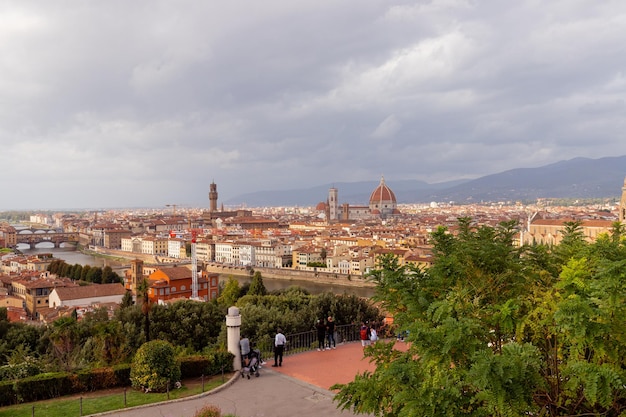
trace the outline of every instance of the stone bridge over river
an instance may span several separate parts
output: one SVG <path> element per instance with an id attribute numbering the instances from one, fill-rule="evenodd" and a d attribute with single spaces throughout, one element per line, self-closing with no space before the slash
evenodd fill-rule
<path id="1" fill-rule="evenodd" d="M 53 230 L 37 229 L 29 228 L 31 229 L 23 229 L 18 232 L 16 238 L 16 244 L 27 244 L 32 249 L 36 248 L 36 245 L 43 242 L 48 242 L 53 243 L 55 248 L 59 248 L 64 243 L 68 243 L 73 245 L 77 245 L 79 241 L 78 233 L 70 233 L 58 232 Z"/>

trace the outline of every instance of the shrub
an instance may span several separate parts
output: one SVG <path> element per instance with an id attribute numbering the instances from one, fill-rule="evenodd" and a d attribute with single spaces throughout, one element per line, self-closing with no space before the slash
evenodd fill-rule
<path id="1" fill-rule="evenodd" d="M 122 364 L 113 366 L 113 370 L 115 378 L 117 382 L 117 386 L 121 386 L 122 387 L 130 385 L 130 374 L 131 368 L 130 364 Z"/>
<path id="2" fill-rule="evenodd" d="M 125 384 L 118 380 L 117 376 L 113 368 L 108 367 L 106 368 L 102 368 L 83 370 L 76 373 L 77 386 L 80 391 L 94 391 L 127 385 L 129 381 L 127 380 Z"/>
<path id="3" fill-rule="evenodd" d="M 14 392 L 14 385 L 13 381 L 2 381 L 0 384 L 0 406 L 4 406 L 13 404 L 17 403 L 17 399 Z"/>
<path id="4" fill-rule="evenodd" d="M 170 343 L 160 340 L 154 340 L 143 344 L 136 353 L 132 363 L 130 376 L 132 386 L 137 389 L 142 389 L 157 392 L 163 392 L 167 390 L 169 383 L 173 384 L 180 380 L 181 373 L 179 365 L 176 360 L 174 347 Z"/>
<path id="5" fill-rule="evenodd" d="M 207 405 L 198 410 L 194 415 L 194 417 L 221 417 L 221 409 L 214 405 Z"/>
<path id="6" fill-rule="evenodd" d="M 34 376 L 41 373 L 41 367 L 36 362 L 30 361 L 17 364 L 11 364 L 5 365 L 0 367 L 0 380 L 11 380 L 29 377 Z"/>
<path id="7" fill-rule="evenodd" d="M 198 377 L 202 375 L 210 375 L 210 363 L 208 358 L 203 356 L 196 355 L 194 356 L 189 356 L 180 358 L 181 379 L 189 378 Z"/>
<path id="8" fill-rule="evenodd" d="M 234 355 L 226 350 L 218 350 L 210 352 L 207 356 L 209 362 L 209 366 L 206 375 L 217 375 L 223 372 L 231 372 L 235 369 L 233 367 L 234 361 Z"/>
<path id="9" fill-rule="evenodd" d="M 66 373 L 46 373 L 35 376 L 15 381 L 14 385 L 17 401 L 21 403 L 48 399 L 58 397 L 69 394 L 75 393 L 75 386 L 72 381 L 71 375 Z"/>

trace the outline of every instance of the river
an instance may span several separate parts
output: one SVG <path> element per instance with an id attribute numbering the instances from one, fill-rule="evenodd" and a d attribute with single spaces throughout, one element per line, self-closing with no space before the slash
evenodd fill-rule
<path id="1" fill-rule="evenodd" d="M 54 257 L 65 261 L 69 264 L 77 264 L 101 267 L 109 266 L 120 275 L 123 276 L 123 270 L 130 267 L 130 263 L 117 260 L 106 257 L 102 257 L 85 254 L 72 248 L 54 248 L 52 243 L 39 243 L 35 249 L 31 249 L 26 245 L 18 244 L 18 248 L 24 255 L 32 255 L 44 253 L 52 253 Z M 265 278 L 264 276 L 263 283 L 268 291 L 273 291 L 283 289 L 295 285 L 300 286 L 312 294 L 319 294 L 325 292 L 330 291 L 336 294 L 344 294 L 355 295 L 368 298 L 373 296 L 374 292 L 374 288 L 368 288 L 323 284 L 309 281 L 299 280 L 288 280 Z M 241 285 L 250 282 L 251 278 L 247 276 L 233 276 Z M 230 275 L 220 275 L 220 281 L 226 281 Z"/>

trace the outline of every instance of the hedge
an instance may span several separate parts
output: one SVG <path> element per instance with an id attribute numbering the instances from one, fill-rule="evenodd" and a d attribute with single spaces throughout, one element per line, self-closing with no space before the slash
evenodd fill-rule
<path id="1" fill-rule="evenodd" d="M 226 351 L 218 351 L 205 355 L 198 355 L 186 356 L 179 359 L 182 379 L 198 377 L 203 375 L 207 376 L 218 375 L 224 372 L 232 372 L 234 356 L 230 353 Z"/>
<path id="2" fill-rule="evenodd" d="M 4 406 L 13 404 L 17 403 L 17 400 L 14 389 L 14 381 L 2 381 L 0 384 L 0 406 Z"/>
<path id="3" fill-rule="evenodd" d="M 80 371 L 75 374 L 73 379 L 74 383 L 75 391 L 79 392 L 90 391 L 119 387 L 128 386 L 130 385 L 130 365 L 126 364 L 114 367 L 91 369 Z"/>
<path id="4" fill-rule="evenodd" d="M 58 373 L 46 373 L 14 381 L 15 394 L 19 403 L 43 400 L 58 397 L 69 394 L 75 393 L 72 375 L 68 373 L 56 372 Z"/>
<path id="5" fill-rule="evenodd" d="M 13 381 L 0 381 L 0 407 L 19 403 L 43 400 L 88 391 L 95 391 L 109 388 L 130 386 L 130 377 L 131 367 L 128 363 L 112 367 L 84 370 L 73 373 L 46 373 Z M 202 375 L 209 376 L 232 372 L 234 355 L 226 351 L 217 351 L 204 355 L 196 355 L 179 358 L 181 373 L 181 378 L 194 378 Z"/>

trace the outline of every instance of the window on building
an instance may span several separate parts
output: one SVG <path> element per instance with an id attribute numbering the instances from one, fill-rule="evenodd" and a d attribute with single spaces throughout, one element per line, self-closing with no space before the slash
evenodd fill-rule
<path id="1" fill-rule="evenodd" d="M 176 287 L 172 287 L 171 292 L 172 290 L 172 294 L 173 293 L 177 291 Z"/>

